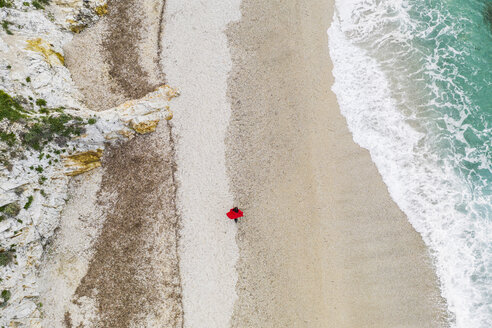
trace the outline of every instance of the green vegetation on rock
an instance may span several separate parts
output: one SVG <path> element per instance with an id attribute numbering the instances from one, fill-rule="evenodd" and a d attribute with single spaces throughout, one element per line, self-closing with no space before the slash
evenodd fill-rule
<path id="1" fill-rule="evenodd" d="M 13 6 L 12 1 L 13 0 L 0 0 L 0 8 L 6 7 L 7 8 L 11 8 Z"/>
<path id="2" fill-rule="evenodd" d="M 0 302 L 0 307 L 5 307 L 11 296 L 11 292 L 8 290 L 3 290 L 1 293 L 1 297 L 3 300 L 4 301 Z"/>
<path id="3" fill-rule="evenodd" d="M 0 164 L 2 165 L 10 171 L 13 169 L 13 166 L 9 159 L 4 155 L 2 155 L 4 154 L 0 155 Z"/>
<path id="4" fill-rule="evenodd" d="M 34 0 L 33 2 L 32 0 L 32 5 L 37 9 L 44 9 L 44 5 L 49 5 L 50 0 Z"/>
<path id="5" fill-rule="evenodd" d="M 12 122 L 16 122 L 22 118 L 26 118 L 26 112 L 20 104 L 4 91 L 0 90 L 0 121 L 5 118 Z"/>
<path id="6" fill-rule="evenodd" d="M 24 206 L 25 211 L 26 210 L 29 209 L 29 208 L 31 205 L 33 201 L 34 198 L 31 194 L 28 198 L 28 200 Z"/>
<path id="7" fill-rule="evenodd" d="M 37 99 L 36 101 L 36 105 L 41 106 L 39 107 L 43 107 L 47 105 L 47 104 L 46 100 L 42 99 Z"/>
<path id="8" fill-rule="evenodd" d="M 0 251 L 0 266 L 6 266 L 12 262 L 13 257 L 12 252 L 8 251 Z"/>
<path id="9" fill-rule="evenodd" d="M 12 31 L 10 31 L 9 26 L 9 25 L 13 24 L 11 22 L 4 20 L 2 23 L 2 27 L 8 35 L 13 35 Z"/>
<path id="10" fill-rule="evenodd" d="M 37 99 L 35 103 L 40 107 L 37 112 L 35 109 L 27 110 L 20 104 L 28 101 L 20 98 L 17 100 L 5 92 L 0 89 L 0 122 L 7 120 L 9 124 L 2 124 L 0 128 L 0 151 L 4 154 L 0 154 L 0 162 L 3 166 L 11 169 L 10 159 L 18 155 L 22 155 L 23 151 L 22 146 L 38 151 L 42 151 L 44 146 L 51 142 L 55 142 L 59 146 L 65 146 L 70 139 L 75 136 L 80 136 L 85 130 L 85 125 L 95 123 L 97 119 L 93 118 L 85 120 L 80 117 L 64 113 L 64 107 L 54 108 L 48 108 L 46 99 Z M 30 83 L 30 77 L 25 80 Z M 6 156 L 9 151 L 11 157 Z M 61 152 L 55 151 L 55 155 Z"/>
<path id="11" fill-rule="evenodd" d="M 15 134 L 10 132 L 10 133 L 5 132 L 1 131 L 0 132 L 0 140 L 6 142 L 9 147 L 10 145 L 10 147 L 14 145 L 16 140 Z"/>
<path id="12" fill-rule="evenodd" d="M 0 212 L 1 212 L 9 216 L 14 217 L 20 212 L 20 207 L 18 203 L 14 202 L 0 207 Z"/>
<path id="13" fill-rule="evenodd" d="M 66 114 L 62 114 L 57 116 L 52 115 L 41 117 L 38 122 L 31 126 L 29 131 L 23 135 L 22 140 L 23 144 L 28 146 L 38 151 L 42 150 L 42 147 L 49 142 L 54 141 L 60 146 L 65 145 L 70 137 L 81 135 L 84 131 L 84 127 L 85 123 L 80 118 Z"/>

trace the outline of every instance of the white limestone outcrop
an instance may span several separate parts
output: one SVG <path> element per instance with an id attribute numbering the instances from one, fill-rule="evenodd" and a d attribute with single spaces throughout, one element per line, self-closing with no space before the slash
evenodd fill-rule
<path id="1" fill-rule="evenodd" d="M 27 109 L 29 117 L 40 117 L 39 108 L 34 104 L 37 99 L 45 99 L 47 108 L 64 108 L 63 113 L 84 119 L 84 133 L 76 138 L 70 138 L 63 146 L 53 141 L 43 146 L 43 151 L 37 151 L 22 145 L 22 155 L 11 159 L 10 168 L 0 165 L 0 206 L 2 210 L 0 224 L 0 254 L 7 263 L 3 266 L 0 261 L 0 291 L 9 291 L 0 296 L 0 326 L 31 327 L 40 327 L 43 308 L 38 300 L 39 292 L 37 269 L 43 257 L 46 246 L 59 224 L 60 215 L 66 203 L 68 182 L 71 176 L 82 173 L 99 166 L 106 144 L 134 137 L 136 134 L 152 132 L 162 119 L 172 119 L 172 114 L 167 104 L 180 93 L 166 85 L 140 99 L 126 102 L 117 107 L 100 112 L 93 112 L 83 105 L 82 96 L 73 83 L 69 70 L 64 66 L 63 46 L 81 26 L 88 26 L 107 11 L 104 0 L 54 0 L 44 9 L 35 9 L 29 0 L 29 6 L 18 0 L 10 2 L 12 6 L 0 8 L 0 22 L 7 21 L 7 27 L 0 31 L 0 89 L 12 96 Z M 15 126 L 5 119 L 0 124 L 0 128 L 8 126 L 11 131 Z M 5 145 L 0 140 L 0 148 L 8 150 Z"/>

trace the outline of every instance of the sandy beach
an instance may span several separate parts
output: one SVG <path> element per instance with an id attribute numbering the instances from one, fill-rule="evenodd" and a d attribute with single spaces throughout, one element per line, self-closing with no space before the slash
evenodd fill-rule
<path id="1" fill-rule="evenodd" d="M 232 327 L 442 327 L 444 313 L 437 280 L 425 244 L 392 200 L 367 151 L 355 145 L 338 108 L 336 98 L 330 90 L 333 80 L 328 52 L 326 32 L 333 14 L 333 4 L 329 1 L 274 1 L 264 2 L 248 0 L 242 2 L 242 19 L 227 30 L 234 64 L 229 81 L 229 93 L 233 114 L 228 136 L 228 170 L 236 203 L 246 211 L 247 217 L 239 226 L 237 241 L 240 251 L 238 267 L 238 296 L 232 322 Z"/>
<path id="2" fill-rule="evenodd" d="M 155 133 L 138 137 L 106 152 L 102 168 L 74 180 L 61 226 L 42 272 L 47 320 L 54 327 L 236 327 L 240 328 L 261 327 L 445 327 L 444 303 L 440 295 L 438 281 L 424 243 L 391 198 L 368 152 L 354 143 L 331 89 L 333 82 L 327 32 L 333 13 L 333 2 L 325 0 L 301 1 L 190 1 L 166 0 L 164 9 L 158 0 L 132 1 L 133 9 L 119 1 L 109 1 L 109 15 L 76 37 L 66 50 L 67 64 L 90 109 L 99 110 L 142 96 L 163 82 L 180 89 L 171 122 L 161 122 Z M 246 216 L 236 225 L 224 215 L 232 206 L 240 206 Z M 86 221 L 93 221 L 96 226 L 86 227 Z M 80 58 L 79 53 L 91 54 Z"/>

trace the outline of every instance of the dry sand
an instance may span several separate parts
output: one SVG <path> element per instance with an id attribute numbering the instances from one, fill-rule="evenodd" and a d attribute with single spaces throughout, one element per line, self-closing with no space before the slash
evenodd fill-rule
<path id="1" fill-rule="evenodd" d="M 92 298 L 96 301 L 99 319 L 94 320 L 94 327 L 131 327 L 132 325 L 150 327 L 162 326 L 167 327 L 180 327 L 182 319 L 181 306 L 181 291 L 177 249 L 178 222 L 175 207 L 174 171 L 172 142 L 169 128 L 164 126 L 154 134 L 137 138 L 108 150 L 104 158 L 104 173 L 97 201 L 106 207 L 106 217 L 101 233 L 94 246 L 95 252 L 87 271 L 76 290 L 72 302 L 80 306 L 85 298 Z"/>
<path id="2" fill-rule="evenodd" d="M 84 30 L 79 34 L 74 35 L 73 41 L 64 48 L 66 66 L 70 69 L 74 81 L 84 96 L 85 103 L 91 110 L 103 110 L 117 106 L 129 99 L 137 99 L 142 97 L 164 83 L 165 76 L 161 69 L 160 60 L 162 48 L 161 42 L 164 25 L 163 21 L 165 1 L 155 0 L 108 0 L 108 14 L 104 16 L 93 26 Z"/>
<path id="3" fill-rule="evenodd" d="M 102 169 L 98 168 L 84 175 L 75 177 L 71 180 L 69 193 L 70 197 L 63 212 L 60 225 L 56 232 L 56 237 L 48 247 L 47 253 L 40 271 L 40 295 L 44 313 L 43 326 L 56 328 L 61 327 L 67 328 L 63 324 L 66 311 L 72 306 L 71 299 L 80 281 L 85 275 L 90 261 L 94 253 L 93 246 L 99 235 L 104 221 L 103 209 L 97 205 L 97 194 L 102 178 Z"/>
<path id="4" fill-rule="evenodd" d="M 434 271 L 424 243 L 392 200 L 367 151 L 355 144 L 338 107 L 335 96 L 330 90 L 333 80 L 326 32 L 333 14 L 332 1 L 274 1 L 242 0 L 242 20 L 228 29 L 233 61 L 233 72 L 229 79 L 229 94 L 232 105 L 232 115 L 227 142 L 228 168 L 236 204 L 246 212 L 246 217 L 240 222 L 237 240 L 240 251 L 240 259 L 237 267 L 239 278 L 237 286 L 238 296 L 232 321 L 232 327 L 442 327 L 443 305 Z"/>
<path id="5" fill-rule="evenodd" d="M 179 250 L 183 299 L 184 327 L 202 327 L 225 328 L 230 327 L 230 320 L 236 298 L 236 287 L 237 277 L 235 267 L 238 257 L 238 250 L 235 240 L 236 226 L 226 218 L 225 212 L 233 206 L 233 199 L 230 193 L 225 161 L 225 138 L 230 116 L 230 105 L 227 98 L 227 78 L 232 65 L 224 31 L 229 22 L 240 18 L 239 1 L 193 1 L 167 0 L 165 18 L 166 24 L 162 42 L 164 51 L 162 60 L 169 84 L 180 88 L 181 96 L 173 101 L 174 118 L 171 122 L 176 142 L 176 178 L 179 185 L 177 191 L 177 205 L 181 222 Z"/>

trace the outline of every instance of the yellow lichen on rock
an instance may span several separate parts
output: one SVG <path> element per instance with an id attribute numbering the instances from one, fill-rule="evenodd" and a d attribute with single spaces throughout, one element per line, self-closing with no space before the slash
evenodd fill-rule
<path id="1" fill-rule="evenodd" d="M 132 139 L 134 137 L 135 133 L 135 131 L 131 129 L 127 128 L 119 130 L 113 131 L 112 131 L 104 135 L 105 140 L 112 140 L 121 139 L 121 135 L 122 136 L 128 139 Z"/>
<path id="2" fill-rule="evenodd" d="M 166 106 L 165 119 L 169 121 L 170 120 L 173 118 L 173 113 L 170 109 L 169 106 Z"/>
<path id="3" fill-rule="evenodd" d="M 161 86 L 155 91 L 160 91 L 165 93 L 166 96 L 168 101 L 180 95 L 180 93 L 178 89 L 173 88 L 166 84 L 166 85 Z"/>
<path id="4" fill-rule="evenodd" d="M 101 148 L 96 150 L 90 150 L 85 152 L 73 154 L 68 156 L 64 157 L 64 166 L 70 170 L 64 174 L 70 176 L 75 176 L 84 173 L 93 169 L 101 166 L 101 162 L 100 162 L 103 152 Z"/>
<path id="5" fill-rule="evenodd" d="M 59 65 L 64 66 L 64 56 L 59 53 L 53 50 L 52 46 L 46 41 L 40 38 L 32 39 L 26 41 L 28 45 L 25 49 L 41 53 L 44 57 L 46 62 L 48 62 L 52 66 Z"/>
<path id="6" fill-rule="evenodd" d="M 133 106 L 135 106 L 136 102 L 136 100 L 129 100 L 125 102 L 119 106 L 119 107 L 123 109 L 127 109 Z"/>
<path id="7" fill-rule="evenodd" d="M 66 21 L 69 25 L 70 30 L 74 33 L 77 34 L 83 31 L 87 26 L 87 25 L 82 23 L 82 24 L 72 19 L 67 19 Z"/>
<path id="8" fill-rule="evenodd" d="M 142 134 L 150 133 L 155 131 L 157 126 L 159 122 L 159 120 L 147 120 L 149 121 L 145 121 L 137 123 L 132 121 L 131 125 L 132 127 L 137 133 Z"/>
<path id="9" fill-rule="evenodd" d="M 134 134 L 134 132 L 130 130 L 117 130 L 119 131 L 115 131 L 119 134 L 129 139 L 133 138 Z"/>
<path id="10" fill-rule="evenodd" d="M 96 14 L 99 16 L 103 16 L 107 14 L 108 12 L 108 5 L 106 4 L 98 6 L 95 9 Z"/>
<path id="11" fill-rule="evenodd" d="M 82 32 L 86 27 L 87 29 L 87 25 L 83 24 L 79 25 L 72 25 L 70 28 L 70 29 L 73 33 L 78 34 Z"/>
<path id="12" fill-rule="evenodd" d="M 116 131 L 112 130 L 110 133 L 106 133 L 104 137 L 106 140 L 119 139 L 118 134 L 131 139 L 135 134 L 147 134 L 155 131 L 160 121 L 164 119 L 169 121 L 173 118 L 173 114 L 168 105 L 169 99 L 179 96 L 179 91 L 168 86 L 169 85 L 165 85 L 158 88 L 154 91 L 139 99 L 129 100 L 114 108 L 104 111 L 98 113 L 98 116 L 104 120 L 109 121 L 119 120 L 126 129 Z"/>

